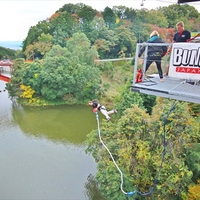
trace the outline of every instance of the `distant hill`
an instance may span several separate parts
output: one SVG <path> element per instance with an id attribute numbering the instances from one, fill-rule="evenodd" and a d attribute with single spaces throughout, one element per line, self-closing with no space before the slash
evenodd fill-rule
<path id="1" fill-rule="evenodd" d="M 22 47 L 22 41 L 0 41 L 0 46 L 3 47 L 15 50 L 21 50 L 22 49 L 21 45 Z"/>
<path id="2" fill-rule="evenodd" d="M 15 54 L 16 50 L 8 48 L 2 47 L 0 45 L 0 60 L 5 59 L 9 59 L 7 58 L 11 59 L 15 59 Z"/>

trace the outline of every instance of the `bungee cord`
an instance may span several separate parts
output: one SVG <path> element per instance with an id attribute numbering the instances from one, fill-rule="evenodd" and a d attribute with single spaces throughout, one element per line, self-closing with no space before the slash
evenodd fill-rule
<path id="1" fill-rule="evenodd" d="M 120 188 L 123 194 L 125 194 L 127 196 L 132 196 L 137 193 L 138 194 L 142 196 L 146 196 L 152 193 L 156 186 L 158 182 L 158 179 L 160 175 L 163 165 L 166 152 L 167 143 L 166 138 L 166 130 L 165 125 L 166 127 L 167 120 L 171 112 L 174 110 L 177 103 L 176 101 L 172 106 L 167 115 L 164 119 L 163 122 L 164 122 L 163 129 L 163 149 L 161 159 L 161 163 L 156 177 L 153 185 L 148 192 L 144 193 L 141 192 L 137 190 L 129 192 L 125 192 L 124 188 L 123 190 L 124 180 L 123 173 L 120 169 L 115 160 L 112 154 L 108 148 L 103 141 L 101 137 L 100 124 L 99 119 L 98 112 L 95 112 L 97 122 L 98 132 L 99 139 L 102 144 L 109 154 L 113 162 L 120 174 L 121 183 L 120 184 Z"/>
<path id="2" fill-rule="evenodd" d="M 98 112 L 95 112 L 96 116 L 97 123 L 98 129 L 98 134 L 100 141 L 105 148 L 108 152 L 114 164 L 118 170 L 120 174 L 121 179 L 121 183 L 120 185 L 121 191 L 125 194 L 126 194 L 128 193 L 124 191 L 123 188 L 123 174 L 119 167 L 118 166 L 113 156 L 112 155 L 112 154 L 105 144 L 104 143 L 101 137 L 100 129 L 100 125 L 99 120 Z"/>

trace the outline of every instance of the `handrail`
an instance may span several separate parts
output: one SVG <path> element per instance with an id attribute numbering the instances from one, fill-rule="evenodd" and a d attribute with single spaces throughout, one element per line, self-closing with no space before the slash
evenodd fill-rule
<path id="1" fill-rule="evenodd" d="M 133 86 L 135 85 L 136 81 L 137 71 L 138 65 L 138 61 L 139 49 L 143 46 L 145 46 L 144 58 L 148 58 L 147 57 L 148 46 L 169 46 L 173 44 L 174 43 L 149 43 L 143 42 L 145 43 L 137 43 L 136 46 L 135 62 L 134 66 L 133 81 Z M 144 70 L 142 71 L 145 71 L 146 63 L 146 59 L 144 59 L 143 65 L 142 69 Z M 144 75 L 143 78 L 144 80 Z"/>
<path id="2" fill-rule="evenodd" d="M 130 58 L 125 57 L 123 58 L 109 59 L 104 59 L 100 60 L 100 59 L 95 60 L 95 62 L 103 62 L 116 61 L 127 60 L 131 60 L 134 58 L 132 57 L 128 57 Z"/>

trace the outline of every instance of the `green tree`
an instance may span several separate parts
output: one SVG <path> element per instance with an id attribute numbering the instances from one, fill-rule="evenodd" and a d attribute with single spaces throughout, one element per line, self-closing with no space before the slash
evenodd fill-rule
<path id="1" fill-rule="evenodd" d="M 116 21 L 116 16 L 114 12 L 111 8 L 107 7 L 106 7 L 102 13 L 103 17 L 107 27 L 113 29 L 111 28 L 115 27 Z"/>
<path id="2" fill-rule="evenodd" d="M 12 74 L 10 82 L 6 84 L 6 89 L 8 90 L 9 96 L 11 99 L 16 96 L 19 96 L 20 90 L 20 86 L 23 82 L 22 79 L 25 67 L 26 67 L 25 60 L 23 58 L 19 58 L 15 60 L 14 59 L 12 66 Z"/>
<path id="3" fill-rule="evenodd" d="M 132 30 L 137 38 L 137 42 L 141 43 L 147 41 L 149 38 L 150 30 L 151 32 L 150 26 L 149 26 L 141 21 L 139 18 L 136 18 L 132 20 L 132 25 L 130 29 L 131 29 L 131 32 Z"/>
<path id="4" fill-rule="evenodd" d="M 7 58 L 8 59 L 14 59 L 15 57 L 15 50 L 9 49 L 10 48 L 5 48 L 0 46 L 0 60 L 3 59 Z"/>
<path id="5" fill-rule="evenodd" d="M 92 8 L 91 6 L 83 5 L 83 7 L 77 12 L 79 13 L 77 13 L 80 18 L 82 18 L 83 22 L 84 23 L 88 23 L 88 22 L 90 23 L 96 15 L 98 12 L 97 10 Z"/>
<path id="6" fill-rule="evenodd" d="M 22 50 L 16 50 L 15 53 L 15 59 L 20 58 L 24 58 L 24 54 L 23 54 Z"/>
<path id="7" fill-rule="evenodd" d="M 115 58 L 117 57 L 116 52 L 118 42 L 119 44 L 119 39 L 117 35 L 115 34 L 113 30 L 109 30 L 107 27 L 103 27 L 99 33 L 99 37 L 95 40 L 94 45 L 98 51 L 99 54 L 101 59 L 110 58 Z"/>
<path id="8" fill-rule="evenodd" d="M 143 101 L 139 93 L 135 92 L 131 92 L 130 89 L 130 81 L 129 79 L 125 85 L 121 87 L 121 91 L 118 96 L 115 97 L 116 107 L 116 108 L 118 111 L 118 115 L 121 116 L 122 116 L 124 111 L 128 108 L 131 108 L 133 104 L 137 105 L 142 108 L 144 108 L 143 105 Z"/>
<path id="9" fill-rule="evenodd" d="M 188 107 L 186 103 L 179 103 L 174 110 L 169 116 L 166 122 L 166 131 L 167 149 L 164 163 L 162 166 L 160 176 L 157 176 L 159 170 L 162 158 L 162 151 L 164 154 L 163 139 L 163 123 L 172 105 L 170 100 L 159 98 L 150 117 L 145 111 L 140 109 L 137 105 L 133 105 L 132 107 L 125 110 L 120 118 L 117 122 L 109 124 L 103 122 L 101 125 L 101 136 L 103 141 L 111 152 L 116 162 L 123 173 L 124 180 L 123 189 L 128 192 L 138 190 L 143 193 L 149 192 L 156 178 L 156 176 L 158 180 L 156 189 L 148 196 L 146 196 L 146 199 L 180 199 L 182 195 L 186 195 L 186 190 L 188 186 L 192 181 L 192 173 L 184 163 L 185 159 L 183 155 L 189 145 L 198 141 L 199 134 L 197 124 L 188 111 Z M 98 170 L 96 177 L 99 182 L 100 188 L 103 195 L 106 199 L 125 199 L 125 195 L 120 191 L 120 174 L 111 160 L 110 156 L 106 150 L 98 140 L 96 131 L 92 131 L 87 137 L 88 145 L 87 151 L 92 153 L 98 165 Z M 144 198 L 136 193 L 135 196 L 138 200 Z"/>
<path id="10" fill-rule="evenodd" d="M 199 155 L 200 149 L 200 143 L 195 143 L 197 144 L 193 144 L 192 146 L 188 148 L 188 151 L 186 155 L 186 164 L 187 164 L 189 169 L 193 172 L 193 180 L 196 184 L 200 176 L 200 153 Z"/>
<path id="11" fill-rule="evenodd" d="M 62 42 L 65 37 L 65 40 L 68 36 L 70 38 L 74 32 L 73 31 L 74 24 L 76 24 L 77 23 L 71 14 L 65 11 L 66 12 L 58 12 L 50 18 L 50 22 L 49 24 L 50 28 L 49 33 L 52 35 L 54 35 L 54 41 L 55 43 L 56 39 L 55 37 L 58 36 L 60 40 L 60 36 L 62 39 Z"/>
<path id="12" fill-rule="evenodd" d="M 96 16 L 91 22 L 89 28 L 88 32 L 86 34 L 89 39 L 90 37 L 90 41 L 93 45 L 95 41 L 96 40 L 103 37 L 103 36 L 107 31 L 108 33 L 108 28 L 107 28 L 103 19 L 104 18 L 100 18 Z"/>
<path id="13" fill-rule="evenodd" d="M 193 26 L 191 30 L 191 31 L 197 32 L 195 31 L 199 32 L 200 30 L 200 15 L 198 18 L 196 18 L 192 21 L 193 23 L 192 22 Z M 191 21 L 190 20 L 190 22 L 191 22 Z"/>
<path id="14" fill-rule="evenodd" d="M 123 25 L 120 26 L 114 29 L 114 31 L 117 37 L 118 37 L 118 41 L 119 41 L 117 45 L 118 46 L 117 50 L 119 50 L 119 51 L 115 53 L 118 54 L 118 57 L 131 57 L 132 53 L 135 49 L 137 40 L 135 35 L 130 29 Z"/>
<path id="15" fill-rule="evenodd" d="M 149 10 L 147 19 L 145 20 L 146 22 L 147 23 L 159 26 L 159 27 L 163 27 L 167 28 L 168 26 L 168 21 L 166 17 L 164 15 L 160 10 L 156 10 L 153 9 Z"/>
<path id="16" fill-rule="evenodd" d="M 68 35 L 61 29 L 58 29 L 54 31 L 53 34 L 53 44 L 56 45 L 60 45 L 61 47 L 65 47 L 66 45 Z"/>
<path id="17" fill-rule="evenodd" d="M 34 60 L 36 58 L 42 59 L 45 54 L 51 49 L 52 45 L 52 36 L 50 34 L 46 34 L 42 33 L 41 36 L 38 37 L 38 41 L 33 43 L 34 44 L 31 44 L 27 46 L 25 52 L 24 50 L 24 55 L 25 55 L 27 60 Z"/>
<path id="18" fill-rule="evenodd" d="M 52 37 L 48 32 L 47 34 L 43 33 L 38 37 L 38 42 L 44 42 L 49 43 L 47 42 L 52 42 Z"/>
<path id="19" fill-rule="evenodd" d="M 77 61 L 77 64 L 84 64 L 88 65 L 93 66 L 95 65 L 94 60 L 99 57 L 95 47 L 93 46 L 91 46 L 91 44 L 89 40 L 84 33 L 75 33 L 71 39 L 67 41 L 67 46 L 66 46 L 68 50 L 71 54 L 71 58 L 72 58 L 74 65 Z"/>
<path id="20" fill-rule="evenodd" d="M 63 48 L 58 45 L 54 45 L 50 51 L 46 54 L 41 72 L 41 93 L 44 98 L 50 100 L 62 99 L 63 96 L 69 93 L 71 93 L 71 88 L 68 88 L 68 84 L 69 85 L 73 83 L 73 78 L 71 74 L 67 73 L 67 68 L 68 60 L 67 58 L 68 52 L 66 48 Z"/>
<path id="21" fill-rule="evenodd" d="M 85 34 L 81 33 L 81 34 L 75 33 L 67 43 L 67 47 L 63 48 L 57 45 L 54 45 L 50 52 L 46 54 L 43 65 L 42 72 L 41 71 L 42 87 L 41 92 L 43 96 L 47 99 L 52 100 L 61 99 L 67 95 L 71 95 L 79 101 L 82 102 L 91 98 L 95 98 L 100 90 L 99 84 L 100 82 L 100 72 L 97 67 L 95 67 L 94 59 L 98 56 L 97 52 L 94 47 L 91 47 L 90 43 Z"/>
<path id="22" fill-rule="evenodd" d="M 144 109 L 145 107 L 147 111 L 147 113 L 151 115 L 152 114 L 152 110 L 153 108 L 156 104 L 156 96 L 144 94 L 141 93 L 140 96 L 142 97 Z"/>
<path id="23" fill-rule="evenodd" d="M 92 44 L 90 42 L 86 35 L 82 33 L 75 33 L 71 39 L 67 41 L 67 48 L 70 53 L 69 59 L 73 66 L 76 80 L 75 82 L 74 89 L 73 93 L 77 99 L 83 99 L 94 98 L 98 96 L 101 92 L 99 84 L 100 84 L 100 72 L 95 63 L 95 59 L 99 57 L 98 53 L 95 47 L 90 45 Z"/>
<path id="24" fill-rule="evenodd" d="M 164 15 L 167 19 L 169 24 L 169 27 L 173 27 L 175 28 L 176 23 L 182 19 L 185 19 L 184 22 L 187 22 L 188 20 L 198 18 L 199 14 L 195 7 L 191 6 L 187 4 L 180 5 L 174 4 L 168 6 L 166 7 L 162 7 L 158 9 L 164 14 Z M 186 27 L 187 29 L 187 26 Z"/>
<path id="25" fill-rule="evenodd" d="M 48 34 L 50 30 L 48 29 L 50 29 L 48 21 L 44 20 L 43 21 L 39 21 L 36 26 L 31 26 L 28 32 L 27 36 L 23 42 L 23 48 L 22 46 L 23 53 L 29 45 L 33 44 L 33 43 L 38 41 L 38 37 L 41 36 L 42 33 L 47 34 Z"/>
<path id="26" fill-rule="evenodd" d="M 23 85 L 28 86 L 29 86 L 34 90 L 36 95 L 39 96 L 41 95 L 41 81 L 40 77 L 41 69 L 41 65 L 39 61 L 40 60 L 35 60 L 35 61 L 31 63 L 27 66 L 26 65 L 26 70 L 23 71 L 22 80 Z"/>
<path id="27" fill-rule="evenodd" d="M 37 55 L 36 53 L 36 57 L 43 58 L 44 55 L 48 52 L 49 52 L 53 44 L 52 43 L 53 38 L 49 33 L 47 34 L 42 33 L 38 38 L 38 42 L 36 43 L 34 43 L 34 44 L 36 51 Z"/>
<path id="28" fill-rule="evenodd" d="M 126 8 L 124 14 L 126 17 L 126 19 L 131 20 L 135 18 L 136 18 L 137 14 L 136 15 L 136 10 L 132 8 Z"/>
<path id="29" fill-rule="evenodd" d="M 127 8 L 126 6 L 113 6 L 113 9 L 112 9 L 116 16 L 120 19 L 126 19 L 127 18 L 126 14 Z"/>

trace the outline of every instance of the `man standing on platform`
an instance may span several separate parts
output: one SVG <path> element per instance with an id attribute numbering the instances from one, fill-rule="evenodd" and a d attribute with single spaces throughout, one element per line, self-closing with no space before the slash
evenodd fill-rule
<path id="1" fill-rule="evenodd" d="M 191 33 L 187 30 L 184 28 L 184 23 L 181 21 L 176 24 L 177 31 L 174 35 L 173 40 L 173 42 L 187 42 L 191 37 Z"/>

